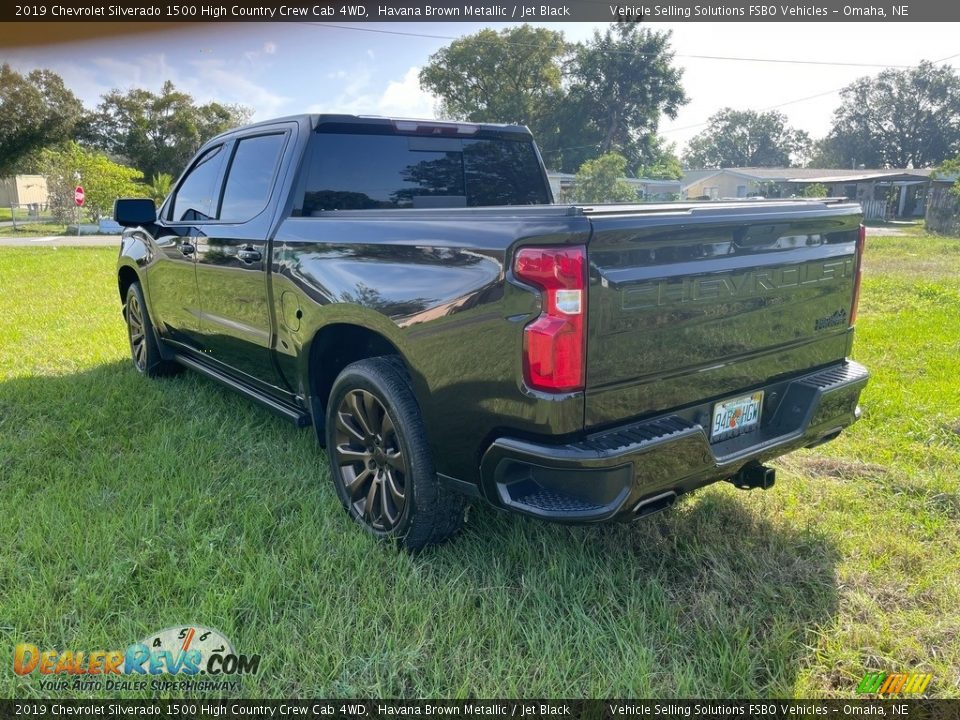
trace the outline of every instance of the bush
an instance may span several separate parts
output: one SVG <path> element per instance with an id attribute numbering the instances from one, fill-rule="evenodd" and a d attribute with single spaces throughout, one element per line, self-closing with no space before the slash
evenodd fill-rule
<path id="1" fill-rule="evenodd" d="M 77 185 L 83 185 L 85 192 L 85 210 L 94 223 L 112 214 L 114 201 L 120 197 L 144 197 L 145 193 L 142 185 L 138 182 L 143 177 L 140 171 L 114 162 L 102 153 L 86 149 L 71 141 L 56 149 L 45 149 L 41 155 L 41 172 L 46 177 L 51 211 L 58 222 L 66 223 L 72 221 L 75 212 L 74 191 Z"/>
<path id="2" fill-rule="evenodd" d="M 805 186 L 801 192 L 801 196 L 807 198 L 824 198 L 828 197 L 829 191 L 827 187 L 820 183 L 814 183 Z"/>
<path id="3" fill-rule="evenodd" d="M 627 162 L 624 157 L 616 153 L 608 153 L 597 158 L 584 162 L 576 174 L 571 196 L 574 202 L 591 203 L 618 202 L 635 202 L 639 200 L 639 196 L 635 189 L 624 180 Z"/>

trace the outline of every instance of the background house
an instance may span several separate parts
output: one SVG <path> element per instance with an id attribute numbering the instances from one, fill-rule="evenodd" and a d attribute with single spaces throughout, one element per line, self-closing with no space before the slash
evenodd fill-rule
<path id="1" fill-rule="evenodd" d="M 764 175 L 751 171 L 758 170 L 771 170 L 766 168 L 727 168 L 723 169 L 703 169 L 685 170 L 681 181 L 681 194 L 684 199 L 697 199 L 743 198 L 760 194 L 762 184 L 766 181 Z M 786 179 L 786 170 L 780 169 L 778 173 L 780 181 Z"/>
<path id="2" fill-rule="evenodd" d="M 48 201 L 48 191 L 45 177 L 40 175 L 19 175 L 12 177 L 0 178 L 0 206 L 5 208 L 34 205 L 45 206 Z"/>
<path id="3" fill-rule="evenodd" d="M 801 194 L 808 185 L 818 184 L 826 186 L 828 197 L 845 197 L 861 202 L 868 219 L 882 219 L 894 217 L 923 217 L 932 169 L 834 169 L 812 168 L 762 168 L 745 167 L 737 168 L 688 170 L 681 180 L 682 194 L 685 199 L 703 198 L 708 199 L 755 197 L 788 197 Z"/>
<path id="4" fill-rule="evenodd" d="M 643 178 L 623 178 L 623 180 L 635 188 L 638 192 L 638 200 L 673 200 L 681 194 L 681 180 L 666 180 Z M 575 174 L 548 171 L 547 176 L 555 201 L 559 203 L 567 201 L 568 196 L 575 183 Z"/>

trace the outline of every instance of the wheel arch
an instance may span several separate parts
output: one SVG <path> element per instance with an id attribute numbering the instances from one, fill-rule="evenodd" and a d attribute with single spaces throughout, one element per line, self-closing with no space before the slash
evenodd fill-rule
<path id="1" fill-rule="evenodd" d="M 128 265 L 121 265 L 118 269 L 117 273 L 118 283 L 118 287 L 121 303 L 125 303 L 128 289 L 135 282 L 140 282 L 142 288 L 142 282 L 139 275 L 136 270 Z"/>
<path id="2" fill-rule="evenodd" d="M 324 326 L 317 331 L 311 341 L 308 356 L 306 385 L 309 389 L 311 410 L 318 441 L 325 445 L 325 420 L 326 406 L 333 383 L 344 368 L 351 363 L 370 358 L 388 355 L 398 357 L 410 377 L 415 397 L 419 395 L 409 361 L 399 344 L 385 334 L 369 327 L 348 322 L 336 322 Z"/>

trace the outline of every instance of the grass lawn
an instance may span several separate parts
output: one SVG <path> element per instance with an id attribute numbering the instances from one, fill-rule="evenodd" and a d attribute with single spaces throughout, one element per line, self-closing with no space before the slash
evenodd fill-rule
<path id="1" fill-rule="evenodd" d="M 67 225 L 53 222 L 31 223 L 26 223 L 18 221 L 16 229 L 12 225 L 0 227 L 0 237 L 39 237 L 65 235 Z"/>
<path id="2" fill-rule="evenodd" d="M 300 431 L 194 373 L 163 381 L 142 380 L 130 366 L 113 273 L 116 249 L 0 249 L 0 515 L 9 538 L 0 551 L 0 697 L 50 695 L 11 671 L 15 643 L 88 651 L 121 649 L 158 629 L 193 622 L 220 629 L 241 652 L 262 654 L 261 672 L 244 680 L 242 696 L 706 697 L 745 696 L 851 697 L 865 670 L 932 671 L 931 697 L 960 696 L 960 240 L 885 237 L 870 239 L 855 356 L 873 370 L 861 422 L 832 444 L 783 459 L 772 491 L 744 493 L 724 483 L 702 490 L 670 512 L 630 526 L 569 529 L 473 507 L 465 532 L 449 544 L 413 557 L 379 546 L 353 527 L 341 509 L 310 431 Z"/>

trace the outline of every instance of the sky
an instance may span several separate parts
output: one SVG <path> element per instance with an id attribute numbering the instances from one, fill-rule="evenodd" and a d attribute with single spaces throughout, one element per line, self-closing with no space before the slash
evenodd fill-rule
<path id="1" fill-rule="evenodd" d="M 420 89 L 417 77 L 420 67 L 453 37 L 472 33 L 485 26 L 500 29 L 506 25 L 491 23 L 369 23 L 355 26 L 306 23 L 278 22 L 184 25 L 183 29 L 141 36 L 28 48 L 0 48 L 0 60 L 21 71 L 46 66 L 62 75 L 68 87 L 91 109 L 107 90 L 143 87 L 156 91 L 167 79 L 199 100 L 238 103 L 253 108 L 255 121 L 300 112 L 331 112 L 436 118 L 436 99 Z M 684 69 L 683 83 L 690 101 L 674 119 L 664 118 L 659 131 L 682 152 L 685 143 L 705 126 L 707 119 L 721 108 L 765 110 L 778 106 L 792 125 L 820 138 L 829 130 L 832 112 L 840 100 L 836 91 L 859 77 L 876 74 L 886 67 L 957 56 L 946 63 L 960 68 L 960 34 L 956 23 L 653 23 L 656 30 L 671 30 L 675 63 Z M 569 41 L 582 41 L 607 25 L 599 23 L 543 24 L 564 33 Z M 415 37 L 395 33 L 418 33 L 440 37 Z M 721 60 L 715 56 L 747 58 L 751 60 Z M 765 62 L 769 60 L 792 60 L 806 63 Z"/>

